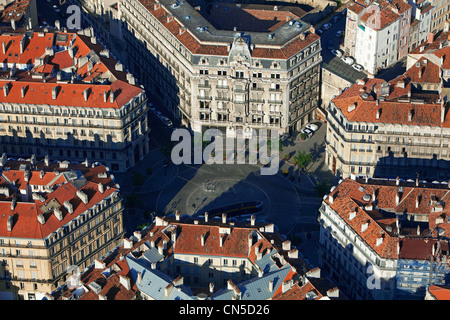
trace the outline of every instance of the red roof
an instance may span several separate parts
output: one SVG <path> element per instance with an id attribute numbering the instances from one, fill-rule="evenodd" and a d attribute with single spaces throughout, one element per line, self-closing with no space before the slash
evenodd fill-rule
<path id="1" fill-rule="evenodd" d="M 155 0 L 139 0 L 142 5 L 176 38 L 193 54 L 205 55 L 228 56 L 227 42 L 219 45 L 216 42 L 209 44 L 205 42 L 200 43 L 198 39 L 191 34 L 188 30 L 180 35 L 179 29 L 183 26 L 174 19 L 170 22 L 167 22 L 167 17 L 169 13 L 161 7 L 158 11 L 154 9 Z M 278 48 L 276 47 L 272 48 L 255 45 L 255 49 L 251 53 L 253 58 L 288 59 L 312 43 L 321 39 L 318 35 L 308 32 L 306 35 L 305 40 L 301 40 L 299 35 L 284 45 Z"/>
<path id="2" fill-rule="evenodd" d="M 39 167 L 35 170 L 31 171 L 30 179 L 27 183 L 24 179 L 24 175 L 25 171 L 12 169 L 8 171 L 3 170 L 3 175 L 11 181 L 16 181 L 15 187 L 22 189 L 28 188 L 30 195 L 33 190 L 30 185 L 54 186 L 54 191 L 42 194 L 46 201 L 34 200 L 28 202 L 24 202 L 19 198 L 14 208 L 11 208 L 11 198 L 6 202 L 0 202 L 0 211 L 4 213 L 0 217 L 0 237 L 41 239 L 54 232 L 59 228 L 94 206 L 118 190 L 110 176 L 106 178 L 98 178 L 98 174 L 106 171 L 105 166 L 86 167 L 82 165 L 69 165 L 68 169 L 58 168 L 59 173 L 72 170 L 79 170 L 87 180 L 87 184 L 79 188 L 88 195 L 88 203 L 84 204 L 76 195 L 77 189 L 71 182 L 66 180 L 63 175 L 58 178 L 54 172 L 55 166 L 53 163 L 47 170 L 42 180 L 39 176 L 41 169 L 46 168 L 39 162 Z M 43 212 L 43 207 L 50 202 L 62 211 L 63 218 L 60 222 L 51 210 L 47 213 Z M 14 222 L 11 232 L 7 230 L 7 221 L 10 216 L 14 216 Z M 64 207 L 64 201 L 69 201 L 73 206 L 73 212 L 71 215 Z M 45 224 L 41 225 L 37 218 L 39 214 L 43 214 L 45 218 Z M 17 166 L 18 161 L 9 160 L 5 166 Z M 104 185 L 104 192 L 101 194 L 97 187 L 100 182 Z M 88 179 L 92 176 L 96 176 L 96 179 Z"/>
<path id="3" fill-rule="evenodd" d="M 101 45 L 91 43 L 89 37 L 69 33 L 53 31 L 51 32 L 35 32 L 29 37 L 24 34 L 14 34 L 4 33 L 0 34 L 0 42 L 5 44 L 5 54 L 0 49 L 0 60 L 8 63 L 25 64 L 29 66 L 35 65 L 37 57 L 43 61 L 30 71 L 18 70 L 14 76 L 16 80 L 12 81 L 7 77 L 0 78 L 0 86 L 9 85 L 9 91 L 6 98 L 2 94 L 2 102 L 26 104 L 34 104 L 37 100 L 42 104 L 61 106 L 72 106 L 106 108 L 120 108 L 144 90 L 138 86 L 128 83 L 125 71 L 115 71 L 116 61 L 112 58 L 101 56 L 100 51 L 104 49 Z M 75 70 L 79 77 L 73 83 L 61 82 L 57 83 L 56 72 L 75 66 Z M 74 65 L 75 61 L 81 61 L 93 56 L 93 52 L 97 54 L 98 58 L 95 62 L 87 60 L 82 66 Z M 33 73 L 52 75 L 44 81 L 33 77 Z M 114 94 L 114 103 L 110 102 L 109 96 L 112 90 Z M 57 92 L 56 99 L 53 99 L 52 91 L 55 87 Z M 72 46 L 74 59 L 72 59 L 69 53 L 70 46 Z M 85 101 L 84 94 L 85 90 L 89 92 L 87 101 Z M 101 84 L 95 82 L 97 77 L 101 77 Z M 25 95 L 22 99 L 22 88 L 25 88 Z M 46 48 L 51 48 L 56 52 L 47 51 Z M 105 91 L 107 95 L 106 103 L 104 99 Z M 21 40 L 23 44 L 21 49 Z"/>

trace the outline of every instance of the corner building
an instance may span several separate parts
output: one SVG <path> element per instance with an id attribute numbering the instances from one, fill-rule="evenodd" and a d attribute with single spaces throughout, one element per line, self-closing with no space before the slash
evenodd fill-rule
<path id="1" fill-rule="evenodd" d="M 316 117 L 316 109 L 319 103 L 319 84 L 321 56 L 320 38 L 309 24 L 301 20 L 302 13 L 278 10 L 270 5 L 270 10 L 249 9 L 244 6 L 218 4 L 209 8 L 209 12 L 199 7 L 194 7 L 184 1 L 123 0 L 119 4 L 119 13 L 122 21 L 123 37 L 128 44 L 126 49 L 129 57 L 128 66 L 147 90 L 160 102 L 157 107 L 168 112 L 183 125 L 199 133 L 209 128 L 217 128 L 230 136 L 235 136 L 237 128 L 249 133 L 250 129 L 277 129 L 280 134 L 295 132 Z M 240 13 L 245 13 L 253 19 L 235 21 Z"/>

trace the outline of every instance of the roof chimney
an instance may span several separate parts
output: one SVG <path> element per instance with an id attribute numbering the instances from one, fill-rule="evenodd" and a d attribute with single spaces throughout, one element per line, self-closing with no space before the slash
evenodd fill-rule
<path id="1" fill-rule="evenodd" d="M 205 236 L 203 233 L 201 236 L 201 245 L 204 246 L 205 244 Z"/>
<path id="2" fill-rule="evenodd" d="M 227 214 L 226 213 L 222 213 L 222 223 L 225 224 L 227 220 Z"/>
<path id="3" fill-rule="evenodd" d="M 209 292 L 212 293 L 214 292 L 214 283 L 210 282 L 212 283 L 209 283 Z"/>
<path id="4" fill-rule="evenodd" d="M 432 43 L 434 40 L 434 35 L 431 31 L 428 36 L 428 43 Z"/>
<path id="5" fill-rule="evenodd" d="M 62 212 L 60 209 L 56 208 L 54 208 L 54 214 L 56 218 L 60 221 L 62 221 L 63 217 Z"/>
<path id="6" fill-rule="evenodd" d="M 8 217 L 7 224 L 7 230 L 8 232 L 12 231 L 14 218 L 13 215 L 11 215 Z"/>
<path id="7" fill-rule="evenodd" d="M 223 237 L 221 234 L 219 238 L 220 247 L 223 247 Z"/>
<path id="8" fill-rule="evenodd" d="M 176 210 L 175 215 L 176 221 L 180 221 L 180 214 L 179 210 Z"/>
<path id="9" fill-rule="evenodd" d="M 139 284 L 140 284 L 140 283 L 142 280 L 142 273 L 140 272 L 138 272 L 136 283 Z"/>
<path id="10" fill-rule="evenodd" d="M 70 202 L 66 200 L 63 204 L 66 209 L 70 215 L 71 214 L 73 213 L 73 206 Z"/>
<path id="11" fill-rule="evenodd" d="M 142 234 L 138 231 L 134 231 L 133 233 L 134 237 L 138 240 L 136 241 L 141 241 L 142 239 Z"/>
<path id="12" fill-rule="evenodd" d="M 37 218 L 39 222 L 40 223 L 42 224 L 40 225 L 44 225 L 45 223 L 45 219 L 43 215 L 38 215 Z"/>
<path id="13" fill-rule="evenodd" d="M 282 249 L 286 251 L 292 250 L 291 249 L 291 241 L 287 240 L 283 242 L 282 245 Z"/>
<path id="14" fill-rule="evenodd" d="M 131 283 L 130 278 L 125 276 L 119 275 L 120 283 L 121 284 L 128 290 L 131 290 Z"/>
<path id="15" fill-rule="evenodd" d="M 255 219 L 256 221 L 255 215 L 251 215 L 250 219 L 251 223 L 251 226 L 255 226 Z"/>
<path id="16" fill-rule="evenodd" d="M 104 185 L 101 183 L 98 184 L 98 189 L 101 194 L 105 193 L 104 192 Z"/>
<path id="17" fill-rule="evenodd" d="M 110 93 L 110 103 L 113 103 L 115 98 L 115 95 L 113 90 L 111 90 Z"/>
<path id="18" fill-rule="evenodd" d="M 204 216 L 205 222 L 208 222 L 208 212 L 205 212 Z"/>
<path id="19" fill-rule="evenodd" d="M 164 293 L 165 297 L 168 297 L 170 294 L 173 288 L 173 286 L 170 282 L 165 288 Z"/>
<path id="20" fill-rule="evenodd" d="M 84 101 L 87 101 L 88 100 L 89 90 L 90 89 L 85 89 L 83 92 L 84 97 Z"/>
<path id="21" fill-rule="evenodd" d="M 288 257 L 292 259 L 298 259 L 298 251 L 297 249 L 293 249 L 288 252 Z"/>
<path id="22" fill-rule="evenodd" d="M 9 83 L 5 83 L 5 84 L 3 87 L 4 95 L 6 98 L 9 92 Z"/>
<path id="23" fill-rule="evenodd" d="M 81 190 L 77 190 L 76 193 L 76 194 L 84 204 L 87 204 L 88 202 L 88 195 Z"/>
<path id="24" fill-rule="evenodd" d="M 274 289 L 274 285 L 273 280 L 269 280 L 269 292 L 273 292 Z"/>
<path id="25" fill-rule="evenodd" d="M 52 90 L 52 98 L 54 101 L 57 97 L 57 87 L 53 87 Z"/>
<path id="26" fill-rule="evenodd" d="M 381 114 L 381 108 L 379 108 L 376 113 L 376 119 L 379 119 Z"/>

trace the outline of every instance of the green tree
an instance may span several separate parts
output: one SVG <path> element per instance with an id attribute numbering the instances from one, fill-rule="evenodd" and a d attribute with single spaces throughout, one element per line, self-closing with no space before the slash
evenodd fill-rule
<path id="1" fill-rule="evenodd" d="M 293 158 L 294 165 L 303 170 L 312 162 L 312 159 L 313 155 L 304 151 L 298 151 L 297 155 Z"/>
<path id="2" fill-rule="evenodd" d="M 298 151 L 296 155 L 293 158 L 293 163 L 296 169 L 296 181 L 299 181 L 300 174 L 300 170 L 303 171 L 312 161 L 312 154 L 304 151 Z"/>
<path id="3" fill-rule="evenodd" d="M 330 189 L 331 185 L 329 181 L 328 180 L 324 180 L 324 181 L 317 184 L 316 183 L 315 190 L 319 197 L 322 197 L 328 193 Z"/>

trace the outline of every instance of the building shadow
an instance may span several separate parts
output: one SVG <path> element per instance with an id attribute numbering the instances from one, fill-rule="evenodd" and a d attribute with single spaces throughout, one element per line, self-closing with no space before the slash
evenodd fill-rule
<path id="1" fill-rule="evenodd" d="M 398 176 L 404 179 L 417 179 L 433 181 L 433 180 L 444 181 L 448 181 L 450 178 L 450 161 L 442 159 L 437 159 L 437 155 L 423 155 L 423 157 L 431 157 L 427 159 L 412 156 L 405 152 L 396 152 L 390 151 L 389 155 L 378 158 L 373 175 L 374 177 L 395 178 Z M 399 156 L 398 154 L 403 154 L 403 156 Z"/>

